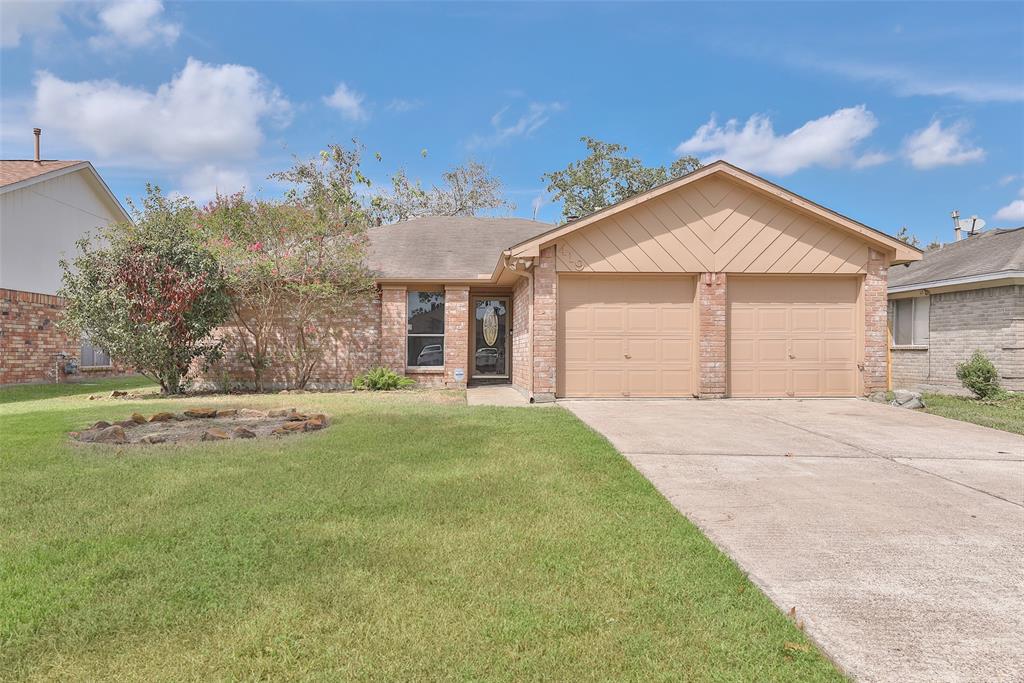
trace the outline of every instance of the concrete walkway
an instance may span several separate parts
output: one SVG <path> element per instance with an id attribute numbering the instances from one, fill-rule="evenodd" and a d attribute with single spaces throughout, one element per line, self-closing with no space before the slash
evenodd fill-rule
<path id="1" fill-rule="evenodd" d="M 862 681 L 1024 681 L 1024 437 L 924 414 L 858 400 L 776 401 L 564 401 L 560 403 L 604 435 L 683 513 L 737 562 L 783 611 L 795 607 L 808 632 L 847 673 Z"/>
<path id="2" fill-rule="evenodd" d="M 502 385 L 490 385 L 471 387 L 466 390 L 467 404 L 472 406 L 483 405 L 510 407 L 532 405 L 524 395 L 509 384 Z"/>

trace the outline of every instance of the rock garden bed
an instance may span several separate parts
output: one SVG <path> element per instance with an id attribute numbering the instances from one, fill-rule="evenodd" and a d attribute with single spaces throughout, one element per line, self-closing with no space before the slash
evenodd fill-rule
<path id="1" fill-rule="evenodd" d="M 328 426 L 328 418 L 322 414 L 307 414 L 292 408 L 271 410 L 195 408 L 178 413 L 158 412 L 148 417 L 134 412 L 129 419 L 111 423 L 101 420 L 85 430 L 70 433 L 71 438 L 79 442 L 121 445 L 149 445 L 153 444 L 281 437 L 304 432 L 320 430 Z"/>

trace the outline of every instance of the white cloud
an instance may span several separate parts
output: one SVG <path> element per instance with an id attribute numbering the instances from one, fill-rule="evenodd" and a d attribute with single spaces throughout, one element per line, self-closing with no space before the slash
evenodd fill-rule
<path id="1" fill-rule="evenodd" d="M 1024 224 L 1024 199 L 1018 199 L 1012 201 L 1007 205 L 999 209 L 995 214 L 994 219 Z"/>
<path id="2" fill-rule="evenodd" d="M 467 146 L 472 147 L 490 147 L 497 146 L 515 138 L 528 137 L 546 124 L 550 119 L 551 115 L 564 110 L 566 106 L 559 102 L 542 103 L 538 102 L 531 102 L 523 113 L 511 123 L 506 123 L 505 118 L 509 110 L 508 106 L 504 107 L 495 113 L 490 119 L 492 132 L 485 135 L 476 134 L 469 139 Z"/>
<path id="3" fill-rule="evenodd" d="M 950 97 L 969 102 L 1024 102 L 1024 85 L 1018 82 L 1003 82 L 988 80 L 983 77 L 963 79 L 932 75 L 911 67 L 894 65 L 877 65 L 854 62 L 831 62 L 824 59 L 803 56 L 786 60 L 791 64 L 841 76 L 857 81 L 877 83 L 887 86 L 898 96 L 931 96 Z"/>
<path id="4" fill-rule="evenodd" d="M 363 121 L 368 119 L 369 115 L 363 104 L 365 99 L 364 95 L 350 88 L 343 82 L 338 84 L 333 93 L 323 98 L 324 102 L 329 106 L 338 110 L 346 118 L 353 121 Z"/>
<path id="5" fill-rule="evenodd" d="M 171 45 L 176 41 L 181 31 L 181 25 L 164 20 L 164 8 L 161 0 L 116 0 L 103 7 L 97 15 L 103 30 L 101 34 L 90 38 L 89 43 L 95 49 L 111 49 L 119 47 L 136 48 L 158 44 Z"/>
<path id="6" fill-rule="evenodd" d="M 61 14 L 65 7 L 64 3 L 57 2 L 15 1 L 5 0 L 0 5 L 0 48 L 14 48 L 20 45 L 23 38 L 49 34 L 60 30 L 63 26 Z"/>
<path id="7" fill-rule="evenodd" d="M 422 100 L 416 99 L 412 99 L 394 98 L 386 106 L 387 110 L 399 113 L 404 113 L 418 109 L 423 106 Z"/>
<path id="8" fill-rule="evenodd" d="M 874 151 L 865 153 L 858 157 L 852 164 L 853 168 L 858 169 L 864 169 L 887 163 L 892 160 L 892 156 L 883 152 Z"/>
<path id="9" fill-rule="evenodd" d="M 217 194 L 226 195 L 235 193 L 244 189 L 252 189 L 250 175 L 245 169 L 221 167 L 214 164 L 205 164 L 182 174 L 179 193 L 187 195 L 201 205 L 215 198 Z"/>
<path id="10" fill-rule="evenodd" d="M 962 139 L 969 127 L 965 121 L 958 121 L 945 128 L 940 120 L 934 119 L 930 125 L 911 134 L 904 142 L 904 153 L 914 168 L 925 170 L 948 165 L 959 165 L 982 160 L 985 156 L 985 151 L 979 147 L 973 147 Z"/>
<path id="11" fill-rule="evenodd" d="M 1003 176 L 998 182 L 999 187 L 1004 187 L 1016 181 L 1020 176 L 1016 174 L 1010 174 Z"/>
<path id="12" fill-rule="evenodd" d="M 855 107 L 840 109 L 826 116 L 809 121 L 790 133 L 779 135 L 775 133 L 771 119 L 766 114 L 754 114 L 741 126 L 737 119 L 731 119 L 722 127 L 714 116 L 688 139 L 679 144 L 675 150 L 678 155 L 694 154 L 720 157 L 746 169 L 784 175 L 812 166 L 830 166 L 857 165 L 854 147 L 873 133 L 878 124 L 876 117 L 863 104 Z M 879 162 L 879 156 L 865 155 L 868 165 Z"/>
<path id="13" fill-rule="evenodd" d="M 112 80 L 66 81 L 48 72 L 39 72 L 36 79 L 35 120 L 45 128 L 62 132 L 76 143 L 110 164 L 153 166 L 182 166 L 254 158 L 264 140 L 264 125 L 268 122 L 287 125 L 292 105 L 257 71 L 249 67 L 231 64 L 211 65 L 190 58 L 182 71 L 153 91 L 125 85 Z"/>

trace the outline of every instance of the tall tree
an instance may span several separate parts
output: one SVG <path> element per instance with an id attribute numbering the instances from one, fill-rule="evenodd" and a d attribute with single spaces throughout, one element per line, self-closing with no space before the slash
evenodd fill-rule
<path id="1" fill-rule="evenodd" d="M 677 159 L 669 166 L 645 166 L 639 158 L 627 156 L 628 148 L 623 145 L 604 142 L 584 135 L 581 139 L 589 152 L 582 160 L 572 162 L 564 169 L 544 174 L 541 179 L 548 182 L 547 190 L 553 193 L 553 200 L 563 202 L 563 217 L 583 216 L 652 188 L 667 181 L 688 174 L 702 165 L 698 159 L 688 156 Z"/>
<path id="2" fill-rule="evenodd" d="M 901 226 L 895 236 L 899 240 L 913 247 L 919 247 L 920 241 L 917 236 L 910 232 L 907 226 Z"/>
<path id="3" fill-rule="evenodd" d="M 220 344 L 212 338 L 213 330 L 225 320 L 229 311 L 229 299 L 221 270 L 212 253 L 197 243 L 193 222 L 197 209 L 186 197 L 172 199 L 163 195 L 158 187 L 147 185 L 147 195 L 140 210 L 130 203 L 135 223 L 116 223 L 78 241 L 78 254 L 70 261 L 62 259 L 63 285 L 60 294 L 67 302 L 62 325 L 71 332 L 85 334 L 95 344 L 160 384 L 163 393 L 174 394 L 182 392 L 182 381 L 194 360 L 213 361 L 220 355 Z"/>
<path id="4" fill-rule="evenodd" d="M 424 189 L 418 180 L 410 180 L 402 168 L 391 177 L 391 189 L 374 197 L 372 204 L 378 223 L 390 223 L 422 216 L 474 216 L 484 211 L 503 209 L 513 210 L 515 206 L 503 197 L 503 183 L 484 164 L 471 160 L 462 165 L 452 167 L 442 174 L 442 185 Z"/>

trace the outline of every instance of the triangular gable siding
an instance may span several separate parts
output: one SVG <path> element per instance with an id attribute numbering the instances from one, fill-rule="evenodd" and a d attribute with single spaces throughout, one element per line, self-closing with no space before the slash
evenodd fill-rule
<path id="1" fill-rule="evenodd" d="M 713 175 L 649 200 L 564 236 L 557 241 L 557 270 L 564 272 L 691 272 L 853 274 L 865 272 L 870 247 L 862 239 L 791 208 L 785 202 L 735 182 Z"/>

